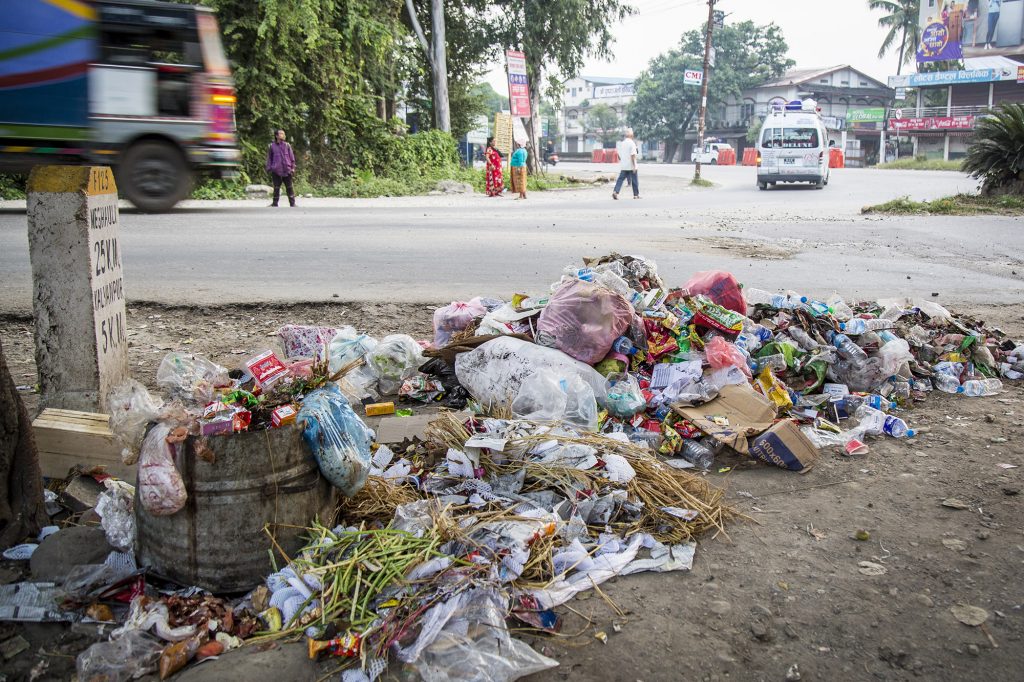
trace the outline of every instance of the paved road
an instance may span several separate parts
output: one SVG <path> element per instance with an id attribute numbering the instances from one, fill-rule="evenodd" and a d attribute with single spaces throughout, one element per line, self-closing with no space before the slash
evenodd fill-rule
<path id="1" fill-rule="evenodd" d="M 752 168 L 705 167 L 705 176 L 717 184 L 712 190 L 689 187 L 692 166 L 643 165 L 641 171 L 642 200 L 611 200 L 609 188 L 533 193 L 526 202 L 473 196 L 446 196 L 361 200 L 302 200 L 300 208 L 267 209 L 265 201 L 188 203 L 170 215 L 144 215 L 126 209 L 122 215 L 126 291 L 129 299 L 210 304 L 220 302 L 323 300 L 336 295 L 340 300 L 438 302 L 481 294 L 508 297 L 514 292 L 543 292 L 566 264 L 613 251 L 643 254 L 655 259 L 667 281 L 681 285 L 691 272 L 712 268 L 729 269 L 750 286 L 795 290 L 823 297 L 835 289 L 847 296 L 927 296 L 938 291 L 940 302 L 1024 301 L 1024 241 L 1017 218 L 884 218 L 859 215 L 860 207 L 904 195 L 923 200 L 972 189 L 976 183 L 957 173 L 845 169 L 834 171 L 831 185 L 820 191 L 804 186 L 757 191 Z M 23 202 L 0 204 L 0 310 L 29 308 L 32 294 Z M 558 170 L 583 176 L 615 167 L 563 163 Z"/>

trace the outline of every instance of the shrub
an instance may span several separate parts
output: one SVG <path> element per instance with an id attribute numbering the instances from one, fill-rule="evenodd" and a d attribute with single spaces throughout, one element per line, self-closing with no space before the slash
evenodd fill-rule
<path id="1" fill-rule="evenodd" d="M 1024 105 L 1004 103 L 978 122 L 973 142 L 969 147 L 963 166 L 965 171 L 982 182 L 982 192 L 986 194 L 1024 194 Z"/>

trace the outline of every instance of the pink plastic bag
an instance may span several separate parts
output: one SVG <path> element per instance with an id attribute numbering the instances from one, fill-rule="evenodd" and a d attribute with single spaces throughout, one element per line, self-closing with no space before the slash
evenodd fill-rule
<path id="1" fill-rule="evenodd" d="M 749 377 L 750 371 L 747 365 L 745 355 L 733 344 L 720 337 L 716 336 L 706 344 L 705 351 L 708 364 L 715 369 L 731 367 L 736 367 L 740 369 Z"/>
<path id="2" fill-rule="evenodd" d="M 600 362 L 609 352 L 614 341 L 628 330 L 634 314 L 633 308 L 622 296 L 603 287 L 579 280 L 572 280 L 564 284 L 551 296 L 548 304 L 541 312 L 537 325 L 537 344 L 557 348 L 572 357 L 590 365 Z"/>
<path id="3" fill-rule="evenodd" d="M 314 326 L 296 325 L 283 325 L 276 333 L 281 340 L 287 358 L 311 358 L 319 356 L 326 356 L 326 349 L 338 331 L 334 328 Z"/>
<path id="4" fill-rule="evenodd" d="M 732 274 L 722 271 L 705 271 L 693 274 L 684 287 L 692 295 L 703 294 L 719 305 L 742 315 L 746 315 L 746 302 L 740 285 Z"/>
<path id="5" fill-rule="evenodd" d="M 138 492 L 142 507 L 153 516 L 163 516 L 172 515 L 184 507 L 187 499 L 187 492 L 183 481 L 174 461 L 175 446 L 166 440 L 172 429 L 164 423 L 157 423 L 149 432 L 143 441 L 138 467 Z"/>
<path id="6" fill-rule="evenodd" d="M 465 330 L 476 318 L 485 315 L 488 310 L 482 305 L 480 297 L 476 297 L 468 302 L 453 302 L 449 305 L 436 310 L 433 317 L 434 337 L 433 347 L 438 348 L 447 345 L 454 333 Z"/>

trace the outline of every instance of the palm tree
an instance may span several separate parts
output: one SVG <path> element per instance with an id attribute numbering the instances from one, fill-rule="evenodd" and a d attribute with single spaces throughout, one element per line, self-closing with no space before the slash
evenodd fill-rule
<path id="1" fill-rule="evenodd" d="M 898 43 L 899 57 L 897 69 L 897 75 L 901 73 L 902 66 L 914 58 L 920 38 L 919 16 L 920 12 L 920 0 L 868 0 L 869 10 L 881 10 L 886 14 L 878 20 L 879 27 L 886 29 L 887 33 L 878 54 L 879 59 L 884 58 Z"/>
<path id="2" fill-rule="evenodd" d="M 968 150 L 962 169 L 982 182 L 982 193 L 987 194 L 1024 194 L 1024 105 L 1004 103 L 979 120 L 974 135 L 974 139 Z"/>

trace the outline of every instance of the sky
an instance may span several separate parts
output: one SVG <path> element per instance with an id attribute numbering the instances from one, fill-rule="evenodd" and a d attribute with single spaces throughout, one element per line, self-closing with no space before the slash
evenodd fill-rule
<path id="1" fill-rule="evenodd" d="M 876 24 L 881 13 L 867 10 L 867 0 L 717 0 L 716 9 L 726 12 L 726 23 L 750 20 L 759 25 L 773 22 L 780 26 L 789 46 L 789 55 L 799 67 L 819 67 L 848 64 L 885 83 L 888 76 L 895 75 L 898 57 L 895 52 L 880 61 L 876 55 L 886 32 Z M 683 32 L 701 27 L 707 16 L 707 0 L 627 0 L 640 11 L 619 24 L 614 31 L 617 39 L 612 48 L 615 57 L 609 61 L 589 59 L 580 74 L 592 76 L 636 77 L 657 54 L 676 47 Z M 487 80 L 500 92 L 506 92 L 504 68 L 502 64 L 489 73 Z"/>

